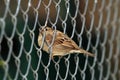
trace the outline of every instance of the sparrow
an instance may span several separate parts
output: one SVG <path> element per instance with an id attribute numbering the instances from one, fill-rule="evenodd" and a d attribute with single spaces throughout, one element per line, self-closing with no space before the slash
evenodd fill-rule
<path id="1" fill-rule="evenodd" d="M 51 28 L 46 26 L 46 27 L 39 28 L 38 43 L 38 44 L 42 49 L 48 53 L 50 53 L 49 49 L 49 45 L 51 45 L 52 49 L 52 57 L 51 55 L 52 59 L 54 56 L 64 56 L 69 54 L 78 53 L 82 53 L 92 57 L 96 56 L 95 55 L 91 53 L 86 51 L 87 50 L 82 49 L 70 38 L 65 34 L 58 30 L 55 30 Z"/>

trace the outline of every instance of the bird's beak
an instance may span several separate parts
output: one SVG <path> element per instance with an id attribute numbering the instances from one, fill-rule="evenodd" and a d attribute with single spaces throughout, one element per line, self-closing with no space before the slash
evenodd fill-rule
<path id="1" fill-rule="evenodd" d="M 42 28 L 39 28 L 39 33 L 42 33 L 43 32 Z"/>
<path id="2" fill-rule="evenodd" d="M 45 32 L 45 27 L 40 27 L 39 29 L 39 33 L 42 34 L 43 34 L 44 30 Z"/>
<path id="3" fill-rule="evenodd" d="M 40 34 L 41 33 L 44 31 L 44 27 L 40 27 L 39 30 Z"/>

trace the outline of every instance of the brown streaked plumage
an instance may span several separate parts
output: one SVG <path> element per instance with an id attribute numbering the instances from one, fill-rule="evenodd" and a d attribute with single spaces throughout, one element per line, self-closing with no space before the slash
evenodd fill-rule
<path id="1" fill-rule="evenodd" d="M 50 45 L 52 43 L 54 35 L 54 31 L 55 33 L 55 37 L 54 41 L 52 45 L 52 57 L 57 56 L 62 56 L 73 53 L 82 53 L 87 55 L 90 56 L 94 57 L 94 54 L 91 53 L 86 51 L 83 49 L 79 48 L 79 47 L 73 40 L 63 33 L 57 30 L 56 31 L 51 28 L 47 27 L 44 27 L 38 31 L 41 31 L 39 33 L 38 40 L 38 44 L 41 48 L 42 46 L 42 49 L 48 53 L 49 53 L 48 45 Z M 42 45 L 43 37 L 45 34 L 45 38 L 43 46 Z"/>

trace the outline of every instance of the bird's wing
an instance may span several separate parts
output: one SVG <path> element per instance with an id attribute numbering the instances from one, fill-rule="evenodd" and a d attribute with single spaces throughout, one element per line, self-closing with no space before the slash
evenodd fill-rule
<path id="1" fill-rule="evenodd" d="M 62 33 L 59 31 L 57 31 L 57 33 L 55 37 L 54 44 L 53 42 L 53 47 L 57 49 L 62 49 L 65 50 L 63 49 L 74 50 L 78 50 L 79 48 L 75 42 L 70 38 L 66 35 Z M 48 45 L 52 43 L 53 38 L 53 34 L 47 34 L 46 37 L 46 41 Z"/>
<path id="2" fill-rule="evenodd" d="M 79 49 L 79 48 L 75 42 L 71 39 L 66 36 L 67 37 L 63 36 L 65 37 L 58 37 L 55 39 L 54 46 L 58 46 L 64 49 L 73 50 Z"/>

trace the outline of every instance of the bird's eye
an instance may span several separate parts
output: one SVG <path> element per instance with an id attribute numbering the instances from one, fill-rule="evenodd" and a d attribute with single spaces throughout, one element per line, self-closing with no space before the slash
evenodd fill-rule
<path id="1" fill-rule="evenodd" d="M 47 31 L 49 29 L 46 28 L 45 30 Z"/>

